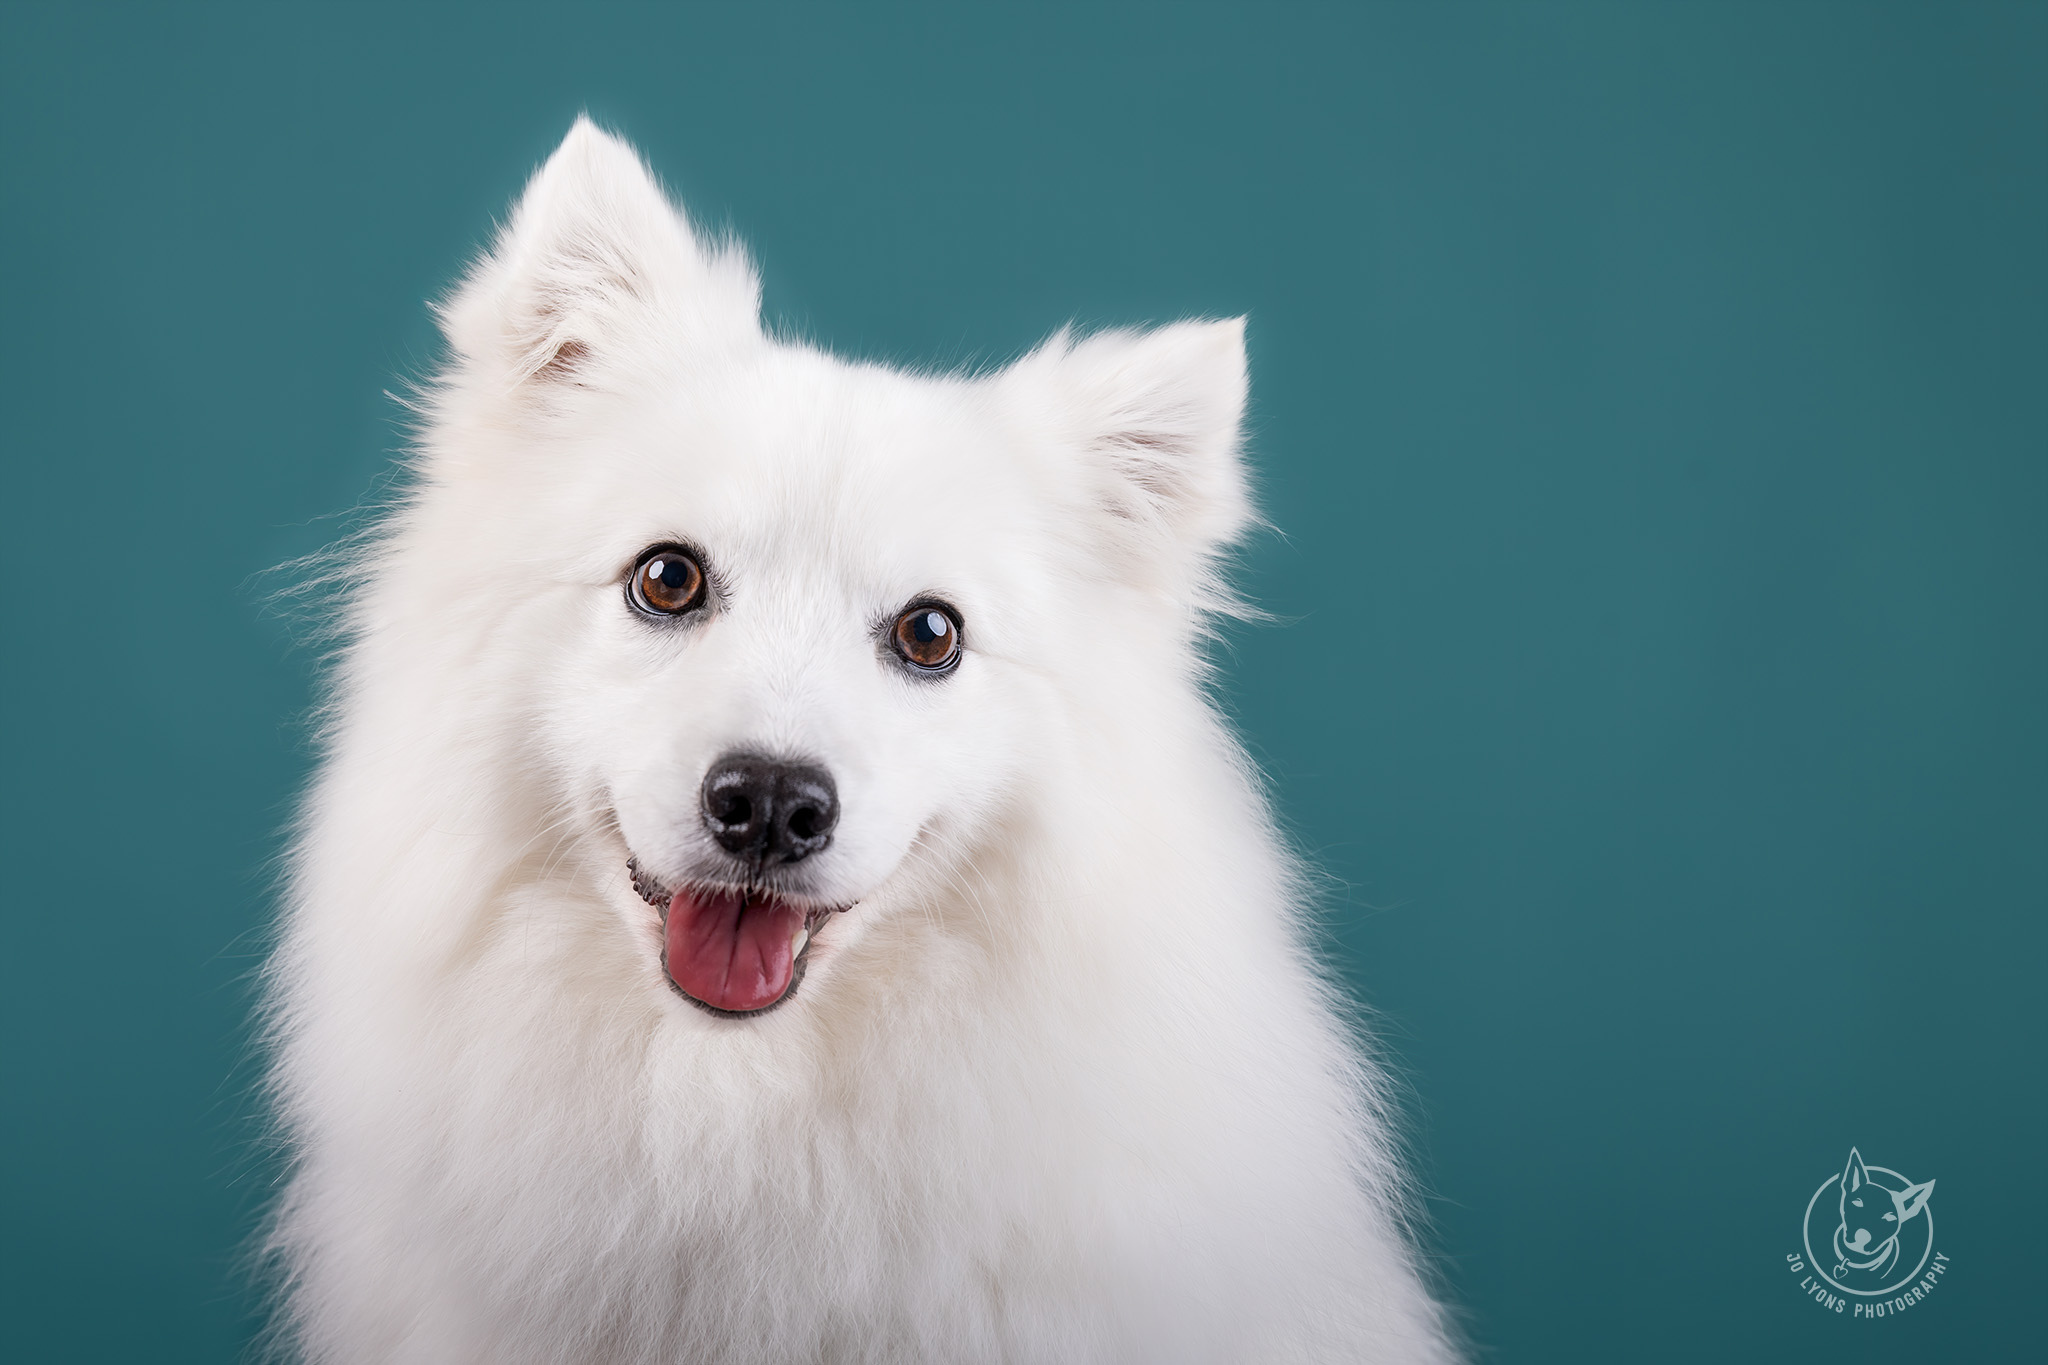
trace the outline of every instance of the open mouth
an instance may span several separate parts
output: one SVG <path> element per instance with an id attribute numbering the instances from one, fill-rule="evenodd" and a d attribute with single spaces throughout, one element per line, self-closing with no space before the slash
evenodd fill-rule
<path id="1" fill-rule="evenodd" d="M 663 926 L 663 966 L 670 985 L 688 1001 L 713 1014 L 734 1018 L 765 1013 L 792 998 L 802 978 L 813 933 L 837 910 L 798 905 L 759 888 L 713 886 L 670 891 L 629 859 L 634 890 L 659 913 Z"/>

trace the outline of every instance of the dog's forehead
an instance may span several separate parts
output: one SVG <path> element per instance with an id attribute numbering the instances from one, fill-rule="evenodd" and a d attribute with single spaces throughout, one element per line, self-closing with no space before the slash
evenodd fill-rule
<path id="1" fill-rule="evenodd" d="M 718 558 L 771 556 L 778 561 L 917 560 L 1001 541 L 1036 517 L 1040 481 L 1019 457 L 974 381 L 918 376 L 787 349 L 698 385 L 682 386 L 644 408 L 633 433 L 635 477 L 620 495 Z"/>

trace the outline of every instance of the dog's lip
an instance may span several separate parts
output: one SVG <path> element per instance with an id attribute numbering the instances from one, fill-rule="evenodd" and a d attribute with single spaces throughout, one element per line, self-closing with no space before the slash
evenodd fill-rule
<path id="1" fill-rule="evenodd" d="M 830 918 L 851 908 L 851 904 L 805 905 L 771 888 L 741 883 L 692 880 L 688 889 L 699 894 L 771 898 L 803 911 L 799 941 L 794 952 L 790 983 L 776 999 L 756 1009 L 740 1010 L 721 1008 L 697 997 L 678 984 L 670 970 L 665 943 L 662 958 L 663 977 L 670 989 L 689 1003 L 712 1015 L 725 1018 L 750 1018 L 771 1012 L 792 999 L 803 979 L 818 929 Z M 629 856 L 627 867 L 635 893 L 656 912 L 659 922 L 665 926 L 678 893 L 643 869 L 636 858 Z"/>
<path id="2" fill-rule="evenodd" d="M 709 894 L 730 894 L 771 898 L 805 908 L 805 931 L 812 932 L 833 916 L 851 909 L 854 902 L 838 903 L 815 902 L 807 904 L 808 898 L 796 896 L 772 886 L 746 882 L 692 878 L 686 884 L 689 889 Z M 659 918 L 665 922 L 677 890 L 649 874 L 640 865 L 636 857 L 628 857 L 627 867 L 635 894 L 656 911 Z"/>

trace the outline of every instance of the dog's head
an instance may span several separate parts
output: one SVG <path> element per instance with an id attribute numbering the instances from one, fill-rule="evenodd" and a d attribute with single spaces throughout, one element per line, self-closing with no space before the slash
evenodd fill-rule
<path id="1" fill-rule="evenodd" d="M 858 933 L 859 908 L 948 870 L 930 850 L 968 845 L 1072 728 L 1062 698 L 1164 659 L 1185 675 L 1201 613 L 1218 604 L 1212 564 L 1248 519 L 1236 445 L 1246 384 L 1241 325 L 1233 320 L 1054 340 L 1001 372 L 942 377 L 847 362 L 763 333 L 754 273 L 739 251 L 700 240 L 626 146 L 582 121 L 537 176 L 499 240 L 442 311 L 455 360 L 433 398 L 418 522 L 430 519 L 450 628 L 474 636 L 481 704 L 517 706 L 525 754 L 568 809 L 597 810 L 663 929 L 663 965 L 678 991 L 718 1013 L 752 1014 L 789 998 L 812 936 Z"/>
<path id="2" fill-rule="evenodd" d="M 1877 1181 L 1867 1169 L 1857 1149 L 1852 1149 L 1840 1181 L 1840 1224 L 1836 1235 L 1837 1251 L 1848 1260 L 1869 1267 L 1889 1258 L 1902 1226 L 1922 1211 L 1936 1182 L 1904 1183 L 1897 1190 Z"/>

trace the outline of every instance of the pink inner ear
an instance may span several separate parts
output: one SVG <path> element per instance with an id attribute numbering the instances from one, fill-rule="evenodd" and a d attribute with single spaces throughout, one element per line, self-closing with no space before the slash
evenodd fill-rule
<path id="1" fill-rule="evenodd" d="M 570 339 L 562 342 L 548 359 L 535 371 L 536 377 L 546 380 L 571 380 L 590 355 L 590 348 L 580 340 Z"/>
<path id="2" fill-rule="evenodd" d="M 1122 475 L 1154 498 L 1167 499 L 1183 495 L 1187 491 L 1188 475 L 1181 463 L 1189 458 L 1182 446 L 1172 438 L 1158 432 L 1126 431 L 1107 438 L 1104 444 L 1112 451 L 1118 453 L 1117 468 Z"/>
<path id="3" fill-rule="evenodd" d="M 1109 443 L 1158 451 L 1168 451 L 1176 448 L 1176 443 L 1166 435 L 1156 432 L 1137 430 L 1117 432 L 1108 438 Z"/>

